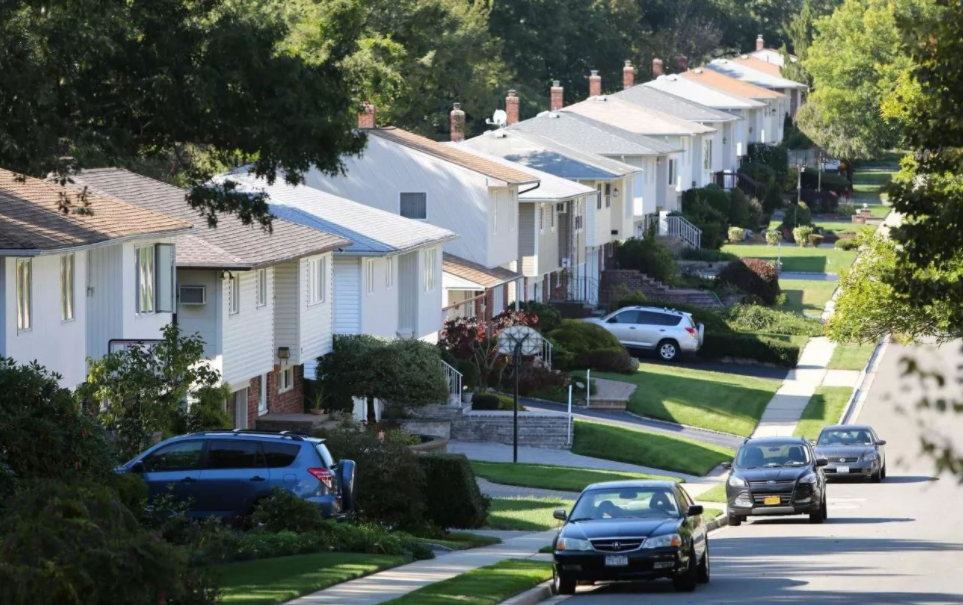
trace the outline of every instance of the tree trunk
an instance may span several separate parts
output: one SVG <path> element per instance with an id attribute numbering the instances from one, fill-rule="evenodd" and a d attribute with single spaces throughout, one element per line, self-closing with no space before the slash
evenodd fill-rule
<path id="1" fill-rule="evenodd" d="M 377 418 L 375 406 L 375 402 L 374 397 L 369 396 L 367 399 L 367 420 L 369 424 L 377 423 Z"/>

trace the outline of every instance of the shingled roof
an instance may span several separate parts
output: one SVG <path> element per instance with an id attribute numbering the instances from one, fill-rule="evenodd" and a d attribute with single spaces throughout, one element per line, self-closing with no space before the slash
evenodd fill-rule
<path id="1" fill-rule="evenodd" d="M 500 267 L 488 268 L 482 265 L 448 253 L 443 253 L 443 272 L 450 274 L 485 288 L 492 288 L 522 278 L 521 274 Z"/>
<path id="2" fill-rule="evenodd" d="M 171 216 L 143 209 L 110 196 L 88 191 L 87 200 L 91 214 L 79 214 L 73 211 L 65 213 L 61 210 L 62 196 L 67 195 L 70 202 L 78 207 L 81 203 L 79 197 L 82 189 L 20 175 L 0 168 L 0 250 L 5 254 L 35 255 L 59 250 L 95 245 L 113 240 L 155 236 L 168 236 L 186 232 L 191 229 L 191 223 Z"/>
<path id="3" fill-rule="evenodd" d="M 784 94 L 736 78 L 712 69 L 697 68 L 678 74 L 683 78 L 721 91 L 728 94 L 750 99 L 774 99 L 787 98 Z"/>

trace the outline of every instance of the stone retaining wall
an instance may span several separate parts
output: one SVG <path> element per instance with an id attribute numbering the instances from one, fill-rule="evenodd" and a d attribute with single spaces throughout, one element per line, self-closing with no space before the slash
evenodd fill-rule
<path id="1" fill-rule="evenodd" d="M 410 433 L 420 435 L 450 439 L 451 435 L 451 422 L 447 420 L 408 419 L 400 421 L 401 426 Z"/>
<path id="2" fill-rule="evenodd" d="M 498 411 L 470 411 L 451 421 L 451 439 L 467 441 L 494 442 L 510 445 L 513 443 L 513 413 Z M 535 412 L 519 412 L 518 442 L 520 446 L 568 449 L 568 417 L 560 414 L 546 414 Z"/>

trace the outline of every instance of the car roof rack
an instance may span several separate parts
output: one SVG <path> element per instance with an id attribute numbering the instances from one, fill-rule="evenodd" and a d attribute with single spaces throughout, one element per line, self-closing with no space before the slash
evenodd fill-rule
<path id="1" fill-rule="evenodd" d="M 296 441 L 305 441 L 306 434 L 294 431 L 270 431 L 251 429 L 214 429 L 202 432 L 202 434 L 215 434 L 254 435 L 275 436 L 290 439 Z"/>

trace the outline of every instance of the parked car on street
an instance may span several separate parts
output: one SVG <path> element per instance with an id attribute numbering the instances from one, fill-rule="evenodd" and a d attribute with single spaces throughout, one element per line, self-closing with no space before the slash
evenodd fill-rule
<path id="1" fill-rule="evenodd" d="M 838 159 L 825 159 L 822 164 L 822 170 L 839 170 L 842 162 Z"/>
<path id="2" fill-rule="evenodd" d="M 355 466 L 352 460 L 341 460 L 336 464 L 322 439 L 286 432 L 269 432 L 246 430 L 227 430 L 196 433 L 172 438 L 155 445 L 116 470 L 121 473 L 136 473 L 142 477 L 148 487 L 149 497 L 171 492 L 174 497 L 189 503 L 188 515 L 195 517 L 232 517 L 250 515 L 258 501 L 269 496 L 275 488 L 283 488 L 304 499 L 317 504 L 328 518 L 337 516 L 352 510 L 355 496 Z"/>
<path id="3" fill-rule="evenodd" d="M 553 588 L 557 594 L 574 594 L 577 584 L 604 581 L 634 581 L 671 578 L 677 591 L 693 591 L 698 583 L 707 583 L 710 579 L 709 543 L 701 505 L 696 505 L 689 496 L 677 483 L 665 481 L 622 481 L 593 484 L 585 488 L 574 505 L 570 515 L 562 508 L 554 512 L 555 518 L 565 521 L 553 543 L 554 555 Z"/>
<path id="4" fill-rule="evenodd" d="M 739 449 L 733 462 L 724 465 L 731 470 L 726 485 L 729 525 L 738 526 L 749 516 L 774 516 L 808 514 L 812 523 L 822 523 L 827 518 L 826 481 L 823 469 L 827 463 L 826 459 L 817 457 L 810 442 L 802 438 L 782 437 L 748 439 Z"/>
<path id="5" fill-rule="evenodd" d="M 690 314 L 672 309 L 641 306 L 633 306 L 620 309 L 601 318 L 591 318 L 586 320 L 600 325 L 614 335 L 626 347 L 653 350 L 665 361 L 672 361 L 682 353 L 696 353 L 702 345 L 704 337 L 704 326 L 695 322 Z"/>
<path id="6" fill-rule="evenodd" d="M 824 470 L 827 478 L 844 478 L 848 477 L 867 478 L 874 482 L 881 482 L 886 476 L 885 440 L 881 440 L 873 429 L 867 425 L 836 425 L 824 427 L 815 443 L 816 455 L 827 459 L 828 463 Z"/>

